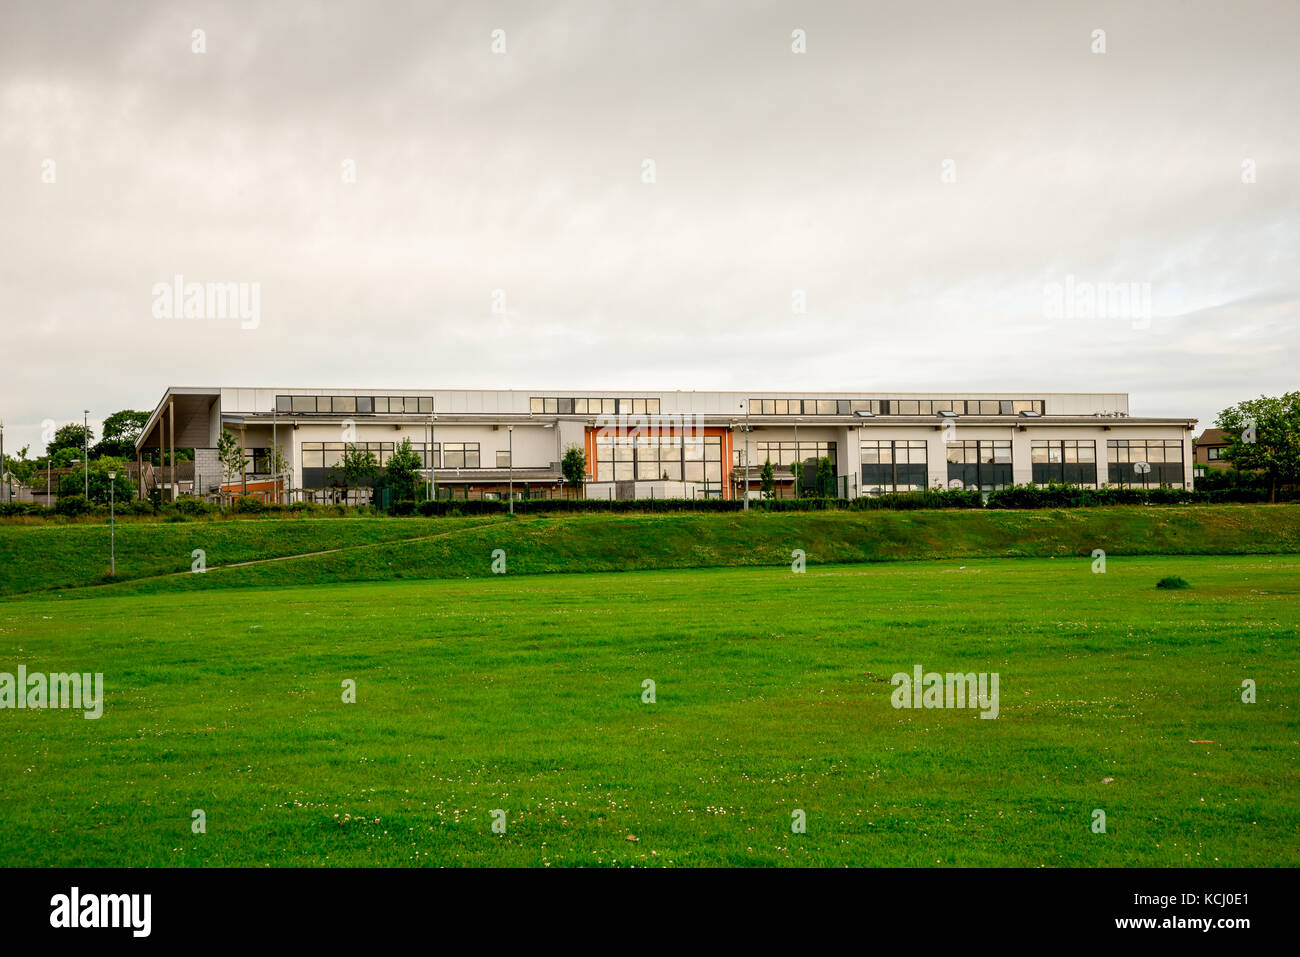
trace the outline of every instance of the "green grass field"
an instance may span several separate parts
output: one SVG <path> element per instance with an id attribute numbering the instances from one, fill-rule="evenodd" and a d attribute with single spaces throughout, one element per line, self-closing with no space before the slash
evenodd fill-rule
<path id="1" fill-rule="evenodd" d="M 505 519 L 498 517 L 451 518 L 279 519 L 126 524 L 117 529 L 117 583 L 108 587 L 118 594 L 403 579 L 484 577 L 491 575 L 492 551 L 503 549 L 511 573 L 592 572 L 746 566 L 787 566 L 796 547 L 813 563 L 851 563 L 901 559 L 1086 556 L 1099 547 L 1112 555 L 1300 553 L 1300 505 L 1236 506 L 1129 507 L 1028 511 L 912 511 L 719 514 L 596 514 Z M 50 589 L 71 589 L 103 583 L 108 570 L 109 530 L 104 524 L 46 525 L 0 523 L 0 596 Z M 195 548 L 204 551 L 209 572 L 190 575 Z M 227 567 L 269 558 L 286 559 L 249 566 Z"/>
<path id="2" fill-rule="evenodd" d="M 902 525 L 866 526 L 837 538 L 816 522 L 764 538 L 743 559 L 788 563 L 789 549 L 812 541 L 806 575 L 778 567 L 521 576 L 573 528 L 465 529 L 468 570 L 438 566 L 436 544 L 376 546 L 344 568 L 338 555 L 63 592 L 33 592 L 0 601 L 0 670 L 104 672 L 105 713 L 97 722 L 70 711 L 0 711 L 0 865 L 262 866 L 299 865 L 1078 865 L 1300 865 L 1300 648 L 1300 555 L 1110 557 L 1105 575 L 1092 573 L 1079 513 L 1019 515 L 1023 547 L 1053 550 L 1064 540 L 1072 556 L 819 565 L 818 560 L 889 539 Z M 987 721 L 970 710 L 894 710 L 889 676 L 919 664 L 928 670 L 1000 673 L 1000 717 Z M 601 561 L 632 553 L 630 525 L 599 526 L 593 553 Z M 507 576 L 488 575 L 485 548 L 503 533 L 522 543 Z M 1127 545 L 1138 552 L 1190 534 L 1173 510 L 1147 510 L 1169 525 Z M 7 569 L 8 588 L 65 586 L 78 575 L 24 576 Z M 934 517 L 890 515 L 919 539 L 935 531 Z M 141 548 L 139 570 L 189 568 L 188 548 L 167 567 Z M 1148 518 L 1102 509 L 1120 537 Z M 1186 577 L 1190 590 L 1156 590 L 1164 575 Z M 1258 682 L 1258 703 L 1240 702 L 1242 679 Z M 207 834 L 191 834 L 192 810 L 207 812 Z M 335 581 L 402 574 L 445 580 Z M 492 833 L 492 810 L 506 810 L 507 833 Z M 807 834 L 790 832 L 795 809 L 807 812 Z M 357 703 L 341 702 L 343 680 L 357 681 Z M 1090 832 L 1096 808 L 1107 813 L 1107 834 Z M 641 703 L 643 680 L 657 682 L 657 702 Z M 1246 536 L 1231 551 L 1267 550 Z M 1231 521 L 1253 522 L 1252 511 L 1228 510 Z M 1228 532 L 1185 540 L 1196 548 Z"/>

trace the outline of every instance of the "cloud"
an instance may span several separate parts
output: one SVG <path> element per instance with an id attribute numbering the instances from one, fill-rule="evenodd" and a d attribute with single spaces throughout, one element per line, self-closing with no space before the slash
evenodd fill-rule
<path id="1" fill-rule="evenodd" d="M 1300 237 L 1293 4 L 1181 4 L 1176 22 L 1165 8 L 1130 5 L 661 3 L 310 4 L 14 2 L 0 16 L 0 189 L 7 370 L 0 392 L 13 441 L 38 443 L 39 421 L 151 406 L 169 383 L 406 387 L 743 388 L 1130 391 L 1134 413 L 1201 417 L 1260 391 L 1294 389 Z M 151 317 L 151 288 L 179 273 L 198 281 L 261 282 L 263 320 L 256 330 Z M 1112 320 L 1057 322 L 1044 315 L 1044 286 L 1067 278 L 1149 285 L 1154 313 L 1147 329 Z M 1107 53 L 1088 52 L 1093 29 L 1107 30 Z M 807 31 L 808 53 L 790 52 L 794 28 Z M 191 53 L 192 30 L 204 29 L 207 53 Z M 807 296 L 806 315 L 790 310 L 795 289 Z M 490 50 L 495 29 L 505 30 L 506 53 Z M 507 298 L 504 317 L 490 310 L 496 290 Z M 356 183 L 342 182 L 343 162 L 355 163 Z M 642 182 L 645 159 L 655 162 L 655 183 Z M 1241 182 L 1247 159 L 1257 182 Z"/>

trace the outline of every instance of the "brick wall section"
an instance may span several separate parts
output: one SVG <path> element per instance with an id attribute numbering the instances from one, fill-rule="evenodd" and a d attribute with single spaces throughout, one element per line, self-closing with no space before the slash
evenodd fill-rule
<path id="1" fill-rule="evenodd" d="M 195 448 L 195 455 L 194 467 L 195 481 L 201 485 L 195 490 L 200 494 L 206 493 L 209 488 L 220 483 L 222 478 L 222 472 L 217 450 L 215 449 Z"/>

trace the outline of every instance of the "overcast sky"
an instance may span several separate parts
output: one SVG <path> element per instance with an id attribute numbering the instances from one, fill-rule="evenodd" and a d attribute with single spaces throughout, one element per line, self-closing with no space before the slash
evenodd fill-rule
<path id="1" fill-rule="evenodd" d="M 40 423 L 154 406 L 167 384 L 432 388 L 1035 391 L 1128 391 L 1133 414 L 1212 416 L 1235 400 L 1296 389 L 1300 336 L 1300 4 L 1285 2 L 1066 3 L 541 2 L 104 3 L 0 0 L 0 264 L 4 306 L 0 398 L 7 448 L 41 447 Z M 185 281 L 258 283 L 258 320 L 156 318 L 156 284 Z M 1125 283 L 1138 294 L 1129 310 L 1053 314 L 1051 292 L 1068 284 Z"/>

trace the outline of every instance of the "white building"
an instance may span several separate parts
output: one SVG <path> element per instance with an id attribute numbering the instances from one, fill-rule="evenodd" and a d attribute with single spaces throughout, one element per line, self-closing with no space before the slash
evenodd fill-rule
<path id="1" fill-rule="evenodd" d="M 159 481 L 170 490 L 168 450 L 195 448 L 195 489 L 327 501 L 339 499 L 339 463 L 348 444 L 370 448 L 382 466 L 398 445 L 408 439 L 425 464 L 424 479 L 435 482 L 440 497 L 470 498 L 496 495 L 551 496 L 564 493 L 560 463 L 566 449 L 576 445 L 586 453 L 588 498 L 738 496 L 745 485 L 746 462 L 751 495 L 758 493 L 762 464 L 772 461 L 778 495 L 793 495 L 797 462 L 806 486 L 815 483 L 819 469 L 834 474 L 837 494 L 848 496 L 934 488 L 992 488 L 1053 481 L 1089 486 L 1120 485 L 1191 487 L 1193 419 L 1130 417 L 1127 394 L 999 393 L 656 392 L 218 388 L 170 387 L 143 429 L 136 450 L 163 449 Z M 243 444 L 246 465 L 241 473 L 224 475 L 215 448 L 224 429 Z M 284 473 L 276 478 L 272 448 L 279 448 Z"/>

